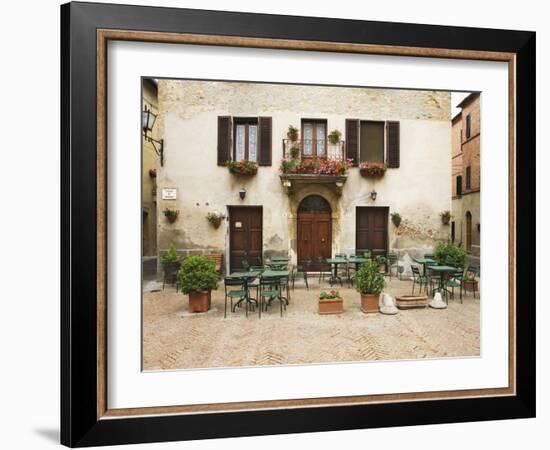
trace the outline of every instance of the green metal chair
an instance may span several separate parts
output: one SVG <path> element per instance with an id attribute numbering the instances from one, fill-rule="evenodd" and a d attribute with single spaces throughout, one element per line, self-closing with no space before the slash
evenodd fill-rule
<path id="1" fill-rule="evenodd" d="M 261 316 L 261 312 L 264 307 L 266 312 L 268 308 L 273 300 L 279 300 L 280 304 L 280 314 L 282 318 L 283 306 L 286 311 L 286 304 L 285 300 L 281 297 L 281 285 L 279 277 L 261 277 L 260 280 L 260 318 Z"/>
<path id="2" fill-rule="evenodd" d="M 293 267 L 291 275 L 292 286 L 292 290 L 294 290 L 295 282 L 296 278 L 299 277 L 303 278 L 305 285 L 307 290 L 309 290 L 308 281 L 308 274 L 310 263 L 311 265 L 311 260 L 307 260 L 300 264 L 295 267 Z"/>
<path id="3" fill-rule="evenodd" d="M 246 271 L 248 271 L 250 269 L 250 265 L 248 261 L 249 260 L 243 259 L 241 262 L 241 267 Z"/>
<path id="4" fill-rule="evenodd" d="M 399 270 L 398 257 L 397 253 L 392 252 L 388 252 L 387 257 L 387 262 L 388 274 L 391 282 L 392 274 L 392 269 L 396 269 L 396 276 L 399 276 Z"/>
<path id="5" fill-rule="evenodd" d="M 413 280 L 412 291 L 411 295 L 414 295 L 415 287 L 418 283 L 419 287 L 419 293 L 423 292 L 422 291 L 423 285 L 426 289 L 426 292 L 428 292 L 428 288 L 429 280 L 427 276 L 425 276 L 421 275 L 420 271 L 418 267 L 419 266 L 411 265 L 411 269 L 413 274 Z"/>
<path id="6" fill-rule="evenodd" d="M 236 299 L 236 304 L 243 301 L 246 301 L 247 293 L 244 279 L 236 278 L 227 278 L 227 276 L 224 280 L 225 295 L 224 318 L 226 318 L 227 314 L 227 300 L 230 299 L 230 303 L 231 311 L 234 312 L 233 300 Z M 237 289 L 227 289 L 229 288 L 239 288 Z"/>
<path id="7" fill-rule="evenodd" d="M 318 257 L 317 260 L 318 265 L 319 269 L 319 283 L 320 285 L 322 279 L 324 279 L 324 277 L 328 275 L 330 279 L 332 275 L 331 266 L 330 264 L 326 262 L 326 259 L 322 257 Z"/>
<path id="8" fill-rule="evenodd" d="M 447 282 L 447 288 L 451 288 L 451 297 L 454 298 L 454 289 L 458 287 L 459 291 L 461 304 L 463 303 L 462 291 L 463 287 L 463 282 L 465 271 L 461 268 L 456 268 L 458 269 L 454 272 L 449 273 L 449 278 Z"/>

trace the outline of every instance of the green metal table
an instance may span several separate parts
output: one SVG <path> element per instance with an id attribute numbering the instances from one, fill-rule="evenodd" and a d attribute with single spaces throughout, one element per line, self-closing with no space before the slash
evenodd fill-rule
<path id="1" fill-rule="evenodd" d="M 328 258 L 330 259 L 326 259 L 327 263 L 331 264 L 332 272 L 329 282 L 331 286 L 339 280 L 342 287 L 343 285 L 342 280 L 337 271 L 339 265 L 343 264 L 347 264 L 348 260 L 345 258 Z"/>
<path id="2" fill-rule="evenodd" d="M 447 288 L 448 274 L 457 270 L 455 267 L 442 265 L 433 265 L 428 267 L 429 269 L 439 273 L 440 277 L 439 285 L 433 292 L 437 291 L 444 292 L 445 297 L 451 294 Z"/>
<path id="3" fill-rule="evenodd" d="M 431 264 L 432 265 L 437 264 L 437 261 L 429 258 L 414 258 L 414 261 L 423 266 L 423 276 L 427 275 L 426 274 L 426 266 L 427 264 Z"/>
<path id="4" fill-rule="evenodd" d="M 244 280 L 244 287 L 246 295 L 244 300 L 245 300 L 247 304 L 252 300 L 259 306 L 259 302 L 258 299 L 253 298 L 249 296 L 249 282 L 253 280 L 262 274 L 262 271 L 256 270 L 252 270 L 250 271 L 239 271 L 230 273 L 227 277 L 229 278 L 242 279 Z M 233 307 L 233 312 L 235 312 L 236 307 L 241 304 L 243 300 L 239 300 Z M 248 316 L 248 305 L 246 311 Z"/>

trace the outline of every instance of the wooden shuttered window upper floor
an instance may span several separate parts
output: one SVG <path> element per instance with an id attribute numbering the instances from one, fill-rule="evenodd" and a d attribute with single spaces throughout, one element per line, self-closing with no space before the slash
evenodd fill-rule
<path id="1" fill-rule="evenodd" d="M 400 168 L 400 122 L 396 121 L 368 121 L 357 119 L 346 119 L 345 130 L 346 134 L 345 138 L 346 146 L 346 158 L 353 159 L 353 165 L 357 166 L 362 162 L 383 162 L 390 168 Z"/>
<path id="2" fill-rule="evenodd" d="M 217 165 L 226 165 L 228 160 L 240 161 L 244 160 L 254 162 L 262 166 L 270 166 L 272 163 L 272 121 L 271 117 L 246 117 L 246 118 L 226 116 L 218 116 L 217 123 Z"/>

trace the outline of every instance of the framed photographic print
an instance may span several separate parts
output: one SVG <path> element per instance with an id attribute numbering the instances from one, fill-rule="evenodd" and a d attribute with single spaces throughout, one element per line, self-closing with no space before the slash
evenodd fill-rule
<path id="1" fill-rule="evenodd" d="M 71 447 L 532 417 L 535 413 L 535 275 L 528 263 L 534 253 L 535 34 L 531 32 L 70 2 L 61 8 L 62 36 L 62 443 Z"/>

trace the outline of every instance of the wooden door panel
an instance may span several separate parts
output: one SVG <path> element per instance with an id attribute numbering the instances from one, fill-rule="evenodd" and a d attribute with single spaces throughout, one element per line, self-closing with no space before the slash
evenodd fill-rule
<path id="1" fill-rule="evenodd" d="M 230 270 L 233 271 L 241 269 L 243 259 L 246 259 L 250 265 L 262 264 L 262 207 L 230 207 Z"/>
<path id="2" fill-rule="evenodd" d="M 314 271 L 319 269 L 318 260 L 319 257 L 330 258 L 332 246 L 331 221 L 331 217 L 330 213 L 320 212 L 300 212 L 298 215 L 298 230 L 297 235 L 298 263 L 301 264 L 308 260 L 312 262 L 310 266 L 310 270 Z"/>
<path id="3" fill-rule="evenodd" d="M 388 208 L 384 207 L 358 207 L 356 210 L 356 253 L 361 254 L 368 250 L 372 251 L 374 255 L 386 255 L 388 244 Z"/>

